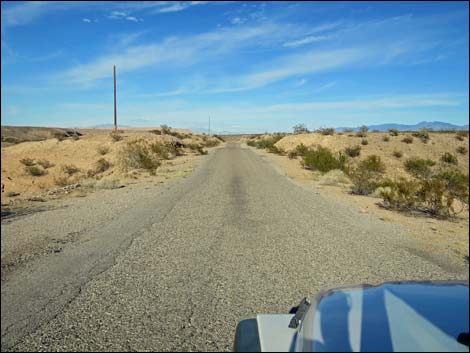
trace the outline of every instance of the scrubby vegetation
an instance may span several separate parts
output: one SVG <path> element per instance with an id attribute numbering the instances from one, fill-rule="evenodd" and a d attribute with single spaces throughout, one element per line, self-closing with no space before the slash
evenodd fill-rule
<path id="1" fill-rule="evenodd" d="M 363 138 L 367 136 L 367 134 L 368 130 L 369 130 L 367 126 L 364 125 L 359 128 L 359 130 L 356 134 L 357 137 L 361 137 Z"/>
<path id="2" fill-rule="evenodd" d="M 70 176 L 74 174 L 79 172 L 80 170 L 79 168 L 72 164 L 67 164 L 69 165 L 63 165 L 61 168 L 62 172 Z"/>
<path id="3" fill-rule="evenodd" d="M 361 142 L 362 145 L 368 145 L 368 143 L 369 143 L 367 139 L 363 139 Z"/>
<path id="4" fill-rule="evenodd" d="M 349 172 L 349 176 L 350 176 L 353 183 L 352 190 L 351 188 L 352 193 L 362 195 L 368 195 L 375 191 L 382 181 L 384 173 L 386 169 L 385 165 L 382 161 L 379 156 L 371 155 L 366 158 L 359 163 L 357 167 Z"/>
<path id="5" fill-rule="evenodd" d="M 161 164 L 160 159 L 162 159 L 161 155 L 154 152 L 150 141 L 143 139 L 137 139 L 132 141 L 127 142 L 120 152 L 118 159 L 119 160 L 119 164 L 122 170 L 127 171 L 134 169 L 141 169 L 146 170 L 153 174 L 155 173 L 157 169 Z"/>
<path id="6" fill-rule="evenodd" d="M 39 165 L 45 169 L 51 168 L 54 167 L 54 164 L 49 161 L 45 159 L 40 159 L 42 160 L 38 160 L 37 163 Z"/>
<path id="7" fill-rule="evenodd" d="M 403 138 L 402 141 L 403 142 L 408 144 L 412 144 L 414 140 L 413 137 L 409 136 L 407 136 Z"/>
<path id="8" fill-rule="evenodd" d="M 122 140 L 123 140 L 123 136 L 118 133 L 114 132 L 110 133 L 110 136 L 113 142 L 118 142 Z"/>
<path id="9" fill-rule="evenodd" d="M 359 156 L 361 151 L 361 146 L 357 145 L 358 146 L 351 147 L 347 147 L 345 150 L 346 155 L 348 155 L 350 157 L 354 158 Z"/>
<path id="10" fill-rule="evenodd" d="M 466 147 L 464 146 L 459 146 L 459 148 L 458 146 L 456 150 L 457 152 L 458 153 L 463 155 L 467 154 L 468 151 Z"/>
<path id="11" fill-rule="evenodd" d="M 336 169 L 345 169 L 347 162 L 347 155 L 339 153 L 341 154 L 336 155 L 327 148 L 319 146 L 315 149 L 309 149 L 304 153 L 302 165 L 307 169 L 317 170 L 323 173 Z"/>
<path id="12" fill-rule="evenodd" d="M 460 130 L 456 132 L 456 136 L 455 136 L 458 140 L 462 141 L 466 140 L 464 139 L 469 136 L 469 131 L 467 130 Z"/>
<path id="13" fill-rule="evenodd" d="M 431 167 L 437 164 L 433 161 L 429 159 L 423 159 L 414 157 L 409 159 L 405 161 L 404 165 L 406 170 L 412 174 L 417 177 L 426 178 L 430 176 L 432 172 Z"/>
<path id="14" fill-rule="evenodd" d="M 430 138 L 429 134 L 429 130 L 424 128 L 417 131 L 413 132 L 412 136 L 419 138 L 423 143 L 427 143 L 428 142 Z"/>
<path id="15" fill-rule="evenodd" d="M 105 155 L 109 153 L 110 152 L 110 148 L 107 146 L 100 145 L 102 146 L 98 146 L 97 150 L 98 154 L 103 155 Z"/>
<path id="16" fill-rule="evenodd" d="M 456 165 L 458 164 L 458 160 L 456 156 L 448 152 L 447 152 L 443 154 L 441 158 L 441 161 L 448 164 Z"/>
<path id="17" fill-rule="evenodd" d="M 320 128 L 315 132 L 317 132 L 323 135 L 334 135 L 335 131 L 335 129 L 333 128 Z"/>
<path id="18" fill-rule="evenodd" d="M 39 166 L 35 165 L 26 165 L 24 171 L 25 169 L 25 173 L 32 176 L 42 176 L 46 174 L 47 174 L 47 170 Z"/>
<path id="19" fill-rule="evenodd" d="M 305 124 L 298 124 L 293 127 L 293 133 L 296 134 L 308 134 L 309 132 Z"/>
<path id="20" fill-rule="evenodd" d="M 388 136 L 383 136 L 382 141 L 387 142 L 389 142 L 390 141 L 390 137 Z"/>
<path id="21" fill-rule="evenodd" d="M 398 136 L 400 132 L 398 129 L 397 129 L 391 128 L 393 129 L 389 129 L 389 132 L 391 136 Z"/>
<path id="22" fill-rule="evenodd" d="M 396 150 L 393 152 L 393 156 L 397 158 L 401 158 L 403 155 L 404 154 L 400 151 Z"/>
<path id="23" fill-rule="evenodd" d="M 36 164 L 34 160 L 30 158 L 25 157 L 26 158 L 21 159 L 20 162 L 20 163 L 26 166 L 32 166 Z"/>
<path id="24" fill-rule="evenodd" d="M 111 163 L 104 158 L 100 158 L 95 164 L 95 172 L 98 173 L 102 173 L 106 171 L 111 167 Z"/>

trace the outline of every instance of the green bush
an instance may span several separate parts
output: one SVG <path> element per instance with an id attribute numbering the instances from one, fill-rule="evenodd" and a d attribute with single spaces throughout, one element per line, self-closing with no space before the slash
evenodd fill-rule
<path id="1" fill-rule="evenodd" d="M 33 176 L 42 176 L 46 174 L 47 174 L 47 170 L 39 166 L 35 165 L 31 165 L 29 166 L 25 166 L 25 170 L 26 174 Z"/>
<path id="2" fill-rule="evenodd" d="M 357 137 L 361 137 L 363 138 L 367 136 L 367 134 L 368 130 L 369 130 L 367 126 L 363 125 L 364 126 L 361 126 L 356 134 Z"/>
<path id="3" fill-rule="evenodd" d="M 464 146 L 459 146 L 459 148 L 458 146 L 456 150 L 459 154 L 463 154 L 463 155 L 467 154 L 468 151 L 466 147 Z"/>
<path id="4" fill-rule="evenodd" d="M 308 150 L 303 157 L 303 164 L 305 168 L 310 169 L 317 170 L 323 173 L 325 173 L 331 170 L 340 168 L 340 162 L 329 149 L 320 146 L 314 150 Z"/>
<path id="5" fill-rule="evenodd" d="M 391 136 L 398 136 L 400 132 L 398 129 L 397 129 L 391 128 L 393 129 L 389 129 L 389 132 Z"/>
<path id="6" fill-rule="evenodd" d="M 390 141 L 390 137 L 388 136 L 383 136 L 382 140 L 385 142 L 389 142 Z"/>
<path id="7" fill-rule="evenodd" d="M 427 143 L 430 138 L 429 131 L 430 130 L 426 129 L 423 128 L 413 133 L 413 136 L 419 138 L 423 143 Z"/>
<path id="8" fill-rule="evenodd" d="M 247 141 L 247 145 L 252 147 L 256 147 L 257 146 L 257 142 L 255 140 L 251 140 L 251 139 Z"/>
<path id="9" fill-rule="evenodd" d="M 150 171 L 151 174 L 155 173 L 156 169 L 161 165 L 159 158 L 152 150 L 149 143 L 143 139 L 136 140 L 127 142 L 120 152 L 119 157 L 119 163 L 122 169 L 126 171 L 133 169 L 142 169 Z"/>
<path id="10" fill-rule="evenodd" d="M 272 145 L 268 147 L 268 152 L 281 155 L 285 155 L 285 151 L 283 149 L 279 148 L 274 145 Z"/>
<path id="11" fill-rule="evenodd" d="M 171 128 L 167 125 L 164 124 L 160 126 L 161 135 L 162 134 L 163 134 L 167 135 L 171 133 Z"/>
<path id="12" fill-rule="evenodd" d="M 359 163 L 357 167 L 352 171 L 349 174 L 353 183 L 352 193 L 362 195 L 366 195 L 370 194 L 375 191 L 380 184 L 383 178 L 383 175 L 386 169 L 385 164 L 381 161 L 380 157 L 375 155 L 371 155 Z"/>
<path id="13" fill-rule="evenodd" d="M 298 155 L 296 151 L 294 150 L 290 151 L 289 151 L 287 155 L 289 159 L 294 159 L 298 157 Z"/>
<path id="14" fill-rule="evenodd" d="M 446 170 L 439 173 L 435 175 L 435 178 L 444 181 L 446 184 L 447 191 L 455 198 L 465 204 L 469 205 L 469 175 L 465 174 L 458 170 Z"/>
<path id="15" fill-rule="evenodd" d="M 170 152 L 169 145 L 158 142 L 153 142 L 149 144 L 150 151 L 151 150 L 158 158 L 167 160 L 170 159 Z"/>
<path id="16" fill-rule="evenodd" d="M 298 156 L 304 156 L 309 150 L 309 148 L 302 143 L 298 145 L 297 145 L 295 149 L 295 153 L 296 152 Z"/>
<path id="17" fill-rule="evenodd" d="M 441 157 L 441 161 L 442 161 L 448 164 L 456 165 L 458 164 L 458 160 L 456 156 L 448 152 L 445 152 Z"/>
<path id="18" fill-rule="evenodd" d="M 361 142 L 362 145 L 368 145 L 369 142 L 367 141 L 369 140 L 363 139 Z"/>
<path id="19" fill-rule="evenodd" d="M 353 158 L 359 156 L 361 151 L 361 146 L 357 145 L 358 146 L 351 147 L 347 147 L 345 150 L 346 155 Z"/>
<path id="20" fill-rule="evenodd" d="M 437 164 L 433 161 L 429 159 L 423 159 L 414 157 L 409 159 L 405 161 L 404 165 L 406 170 L 412 174 L 417 177 L 426 178 L 430 176 L 431 176 L 432 170 L 431 172 L 431 167 Z"/>
<path id="21" fill-rule="evenodd" d="M 403 138 L 402 141 L 403 142 L 408 144 L 412 144 L 413 142 L 413 137 L 409 136 L 407 136 Z"/>

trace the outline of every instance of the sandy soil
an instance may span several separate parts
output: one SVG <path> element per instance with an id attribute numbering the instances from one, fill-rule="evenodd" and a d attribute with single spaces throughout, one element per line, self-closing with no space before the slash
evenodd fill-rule
<path id="1" fill-rule="evenodd" d="M 156 141 L 174 141 L 179 139 L 173 136 L 167 135 L 163 136 L 154 134 L 145 129 L 126 129 L 119 134 L 124 139 L 116 142 L 110 137 L 110 129 L 85 129 L 79 131 L 85 134 L 77 140 L 70 138 L 60 141 L 56 138 L 49 138 L 42 141 L 30 141 L 4 147 L 1 150 L 2 171 L 1 175 L 2 191 L 1 200 L 2 204 L 16 204 L 58 187 L 57 180 L 66 176 L 62 169 L 63 165 L 73 165 L 80 170 L 68 178 L 68 183 L 72 184 L 86 179 L 88 170 L 94 169 L 98 160 L 102 158 L 111 163 L 111 168 L 97 176 L 100 179 L 113 178 L 121 180 L 129 176 L 121 172 L 117 164 L 120 151 L 127 141 L 140 138 L 144 138 Z M 25 171 L 25 167 L 20 161 L 25 158 L 29 158 L 35 161 L 46 160 L 53 165 L 47 169 L 47 174 L 42 176 L 30 176 Z M 189 138 L 184 139 L 185 143 L 203 144 L 203 136 L 191 134 Z M 163 161 L 159 170 L 163 170 L 174 163 L 174 161 Z M 188 149 L 184 149 L 187 156 L 195 154 Z M 98 151 L 103 148 L 108 150 L 104 155 Z M 45 136 L 49 132 L 40 130 L 41 134 Z M 135 178 L 142 173 L 137 172 L 132 174 Z M 28 131 L 29 135 L 37 134 L 33 131 Z M 23 139 L 26 133 L 21 131 Z"/>

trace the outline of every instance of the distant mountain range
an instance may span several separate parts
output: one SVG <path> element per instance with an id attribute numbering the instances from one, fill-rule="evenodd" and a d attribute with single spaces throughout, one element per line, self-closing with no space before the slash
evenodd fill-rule
<path id="1" fill-rule="evenodd" d="M 430 122 L 423 121 L 417 124 L 412 125 L 389 123 L 377 125 L 369 125 L 368 127 L 370 131 L 376 130 L 379 131 L 387 131 L 390 129 L 396 129 L 402 131 L 411 131 L 418 130 L 423 128 L 435 130 L 469 130 L 469 124 L 461 126 L 443 122 L 436 121 Z M 335 129 L 338 131 L 343 131 L 348 128 L 344 127 L 340 127 Z M 360 128 L 358 127 L 352 128 L 355 132 Z"/>

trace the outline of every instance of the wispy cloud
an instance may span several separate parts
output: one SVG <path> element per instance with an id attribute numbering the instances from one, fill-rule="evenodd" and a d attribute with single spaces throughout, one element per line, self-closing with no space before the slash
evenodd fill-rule
<path id="1" fill-rule="evenodd" d="M 159 13 L 164 13 L 177 12 L 182 11 L 188 8 L 193 6 L 200 5 L 208 3 L 208 1 L 184 1 L 180 2 L 161 2 L 164 3 L 168 3 L 169 5 L 170 6 L 165 6 L 155 10 L 154 12 Z"/>
<path id="2" fill-rule="evenodd" d="M 326 40 L 330 38 L 329 36 L 309 36 L 302 39 L 294 41 L 284 43 L 284 46 L 287 47 L 297 47 L 308 44 L 312 43 Z"/>
<path id="3" fill-rule="evenodd" d="M 92 21 L 90 19 L 86 18 L 82 18 L 82 21 L 87 23 L 91 23 Z"/>

